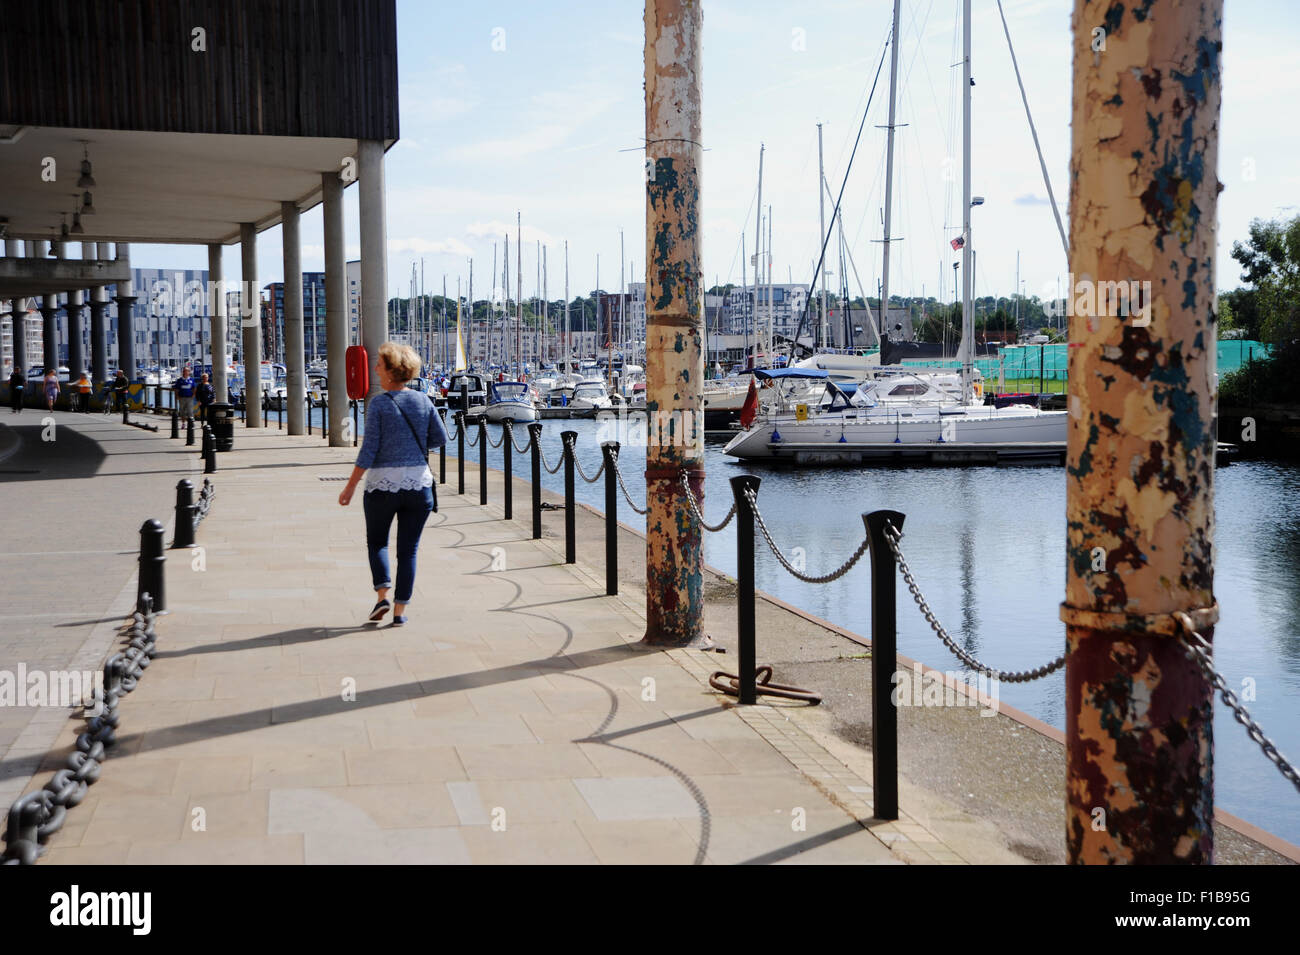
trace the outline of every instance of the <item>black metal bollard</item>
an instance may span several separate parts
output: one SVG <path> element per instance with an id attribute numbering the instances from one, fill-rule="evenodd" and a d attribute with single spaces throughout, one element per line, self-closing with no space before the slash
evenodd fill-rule
<path id="1" fill-rule="evenodd" d="M 127 391 L 122 392 L 122 424 L 129 424 L 129 411 L 130 393 L 128 389 Z"/>
<path id="2" fill-rule="evenodd" d="M 179 422 L 177 410 L 173 410 L 171 417 L 171 429 L 170 438 L 175 439 L 179 439 Z"/>
<path id="3" fill-rule="evenodd" d="M 617 595 L 618 591 L 617 509 L 618 499 L 615 469 L 620 448 L 619 442 L 603 442 L 601 446 L 604 460 L 605 474 L 605 504 L 606 520 L 605 537 L 606 559 L 606 595 Z"/>
<path id="4" fill-rule="evenodd" d="M 512 475 L 513 443 L 513 436 L 512 423 L 508 418 L 503 424 L 503 437 L 502 441 L 503 453 L 504 488 L 504 520 L 511 520 L 513 508 L 513 479 Z"/>
<path id="5" fill-rule="evenodd" d="M 439 482 L 442 486 L 446 484 L 446 442 L 445 440 L 440 448 L 440 459 Z M 445 431 L 446 417 L 446 408 L 434 410 L 441 416 Z"/>
<path id="6" fill-rule="evenodd" d="M 164 613 L 166 608 L 165 602 L 164 573 L 166 557 L 163 525 L 157 519 L 151 519 L 144 522 L 140 531 L 140 544 L 137 599 L 137 610 L 142 613 L 146 612 L 143 598 L 146 593 L 151 597 L 154 613 Z"/>
<path id="7" fill-rule="evenodd" d="M 285 404 L 285 400 L 276 400 L 277 422 L 277 426 L 278 430 L 283 430 L 283 415 Z"/>
<path id="8" fill-rule="evenodd" d="M 892 820 L 898 819 L 897 746 L 897 711 L 893 701 L 894 675 L 897 666 L 896 631 L 896 562 L 884 533 L 886 524 L 901 532 L 905 516 L 901 513 L 889 510 L 878 510 L 862 516 L 870 544 L 872 576 L 871 630 L 872 650 L 872 729 L 874 818 Z"/>
<path id="9" fill-rule="evenodd" d="M 465 415 L 464 411 L 458 411 L 455 416 L 457 428 L 457 463 L 458 483 L 457 494 L 463 495 L 465 490 L 465 465 L 464 461 L 465 451 L 465 437 L 464 433 L 465 423 Z"/>
<path id="10" fill-rule="evenodd" d="M 312 401 L 310 395 L 305 396 L 306 416 L 307 435 L 312 436 Z"/>
<path id="11" fill-rule="evenodd" d="M 328 405 L 328 390 L 322 390 L 322 399 L 321 403 L 322 411 L 322 424 L 321 431 L 324 438 L 328 442 L 330 434 L 330 423 Z"/>
<path id="12" fill-rule="evenodd" d="M 757 699 L 756 680 L 755 585 L 754 515 L 752 507 L 745 492 L 751 489 L 756 495 L 761 479 L 750 474 L 730 479 L 736 508 L 737 546 L 737 580 L 738 652 L 739 702 L 743 704 L 755 704 Z"/>
<path id="13" fill-rule="evenodd" d="M 204 471 L 205 474 L 216 473 L 216 450 L 215 437 L 210 425 L 205 423 L 203 427 L 203 455 L 205 464 Z"/>
<path id="14" fill-rule="evenodd" d="M 195 541 L 194 526 L 194 517 L 195 509 L 193 484 L 188 480 L 183 479 L 178 482 L 176 489 L 175 522 L 174 538 L 172 549 L 179 549 L 192 547 Z"/>
<path id="15" fill-rule="evenodd" d="M 358 403 L 354 398 L 351 402 L 353 424 L 353 444 L 355 448 L 358 444 L 359 434 Z"/>
<path id="16" fill-rule="evenodd" d="M 488 466 L 487 458 L 489 449 L 485 416 L 479 418 L 479 439 L 480 455 L 479 470 L 480 506 L 487 504 Z"/>
<path id="17" fill-rule="evenodd" d="M 262 396 L 262 405 L 263 427 L 264 429 L 269 427 L 269 399 L 267 394 L 263 391 Z"/>
<path id="18" fill-rule="evenodd" d="M 186 425 L 186 446 L 193 446 L 195 442 L 194 429 L 194 422 L 193 418 L 188 418 Z"/>
<path id="19" fill-rule="evenodd" d="M 576 441 L 577 431 L 566 431 L 561 434 L 563 447 L 564 463 L 565 509 L 565 541 L 566 563 L 576 563 L 576 525 L 575 480 L 573 442 Z"/>
<path id="20" fill-rule="evenodd" d="M 540 440 L 542 428 L 541 423 L 531 423 L 527 426 L 530 433 L 531 466 L 532 539 L 538 539 L 542 537 L 541 499 L 541 469 Z"/>
<path id="21" fill-rule="evenodd" d="M 467 381 L 462 380 L 460 392 L 461 392 L 461 410 L 467 417 L 469 410 L 468 386 Z"/>

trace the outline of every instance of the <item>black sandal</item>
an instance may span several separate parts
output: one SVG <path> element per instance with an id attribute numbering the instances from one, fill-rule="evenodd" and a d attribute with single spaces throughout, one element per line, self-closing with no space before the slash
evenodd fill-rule
<path id="1" fill-rule="evenodd" d="M 378 622 L 387 614 L 391 606 L 389 600 L 385 599 L 376 603 L 369 616 L 368 620 L 371 622 Z"/>

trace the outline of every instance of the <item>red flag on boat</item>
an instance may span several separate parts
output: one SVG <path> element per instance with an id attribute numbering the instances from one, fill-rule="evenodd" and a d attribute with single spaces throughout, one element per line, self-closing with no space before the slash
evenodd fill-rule
<path id="1" fill-rule="evenodd" d="M 758 412 L 759 400 L 755 380 L 751 377 L 747 393 L 740 416 L 741 429 L 748 429 L 753 423 Z"/>
<path id="2" fill-rule="evenodd" d="M 965 242 L 964 236 L 959 236 L 951 240 L 950 244 L 954 250 L 960 249 L 964 246 Z"/>

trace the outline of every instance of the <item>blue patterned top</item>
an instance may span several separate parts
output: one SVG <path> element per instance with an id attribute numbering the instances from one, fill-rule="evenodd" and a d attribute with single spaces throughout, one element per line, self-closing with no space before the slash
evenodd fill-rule
<path id="1" fill-rule="evenodd" d="M 366 491 L 394 491 L 429 487 L 432 483 L 432 475 L 428 468 L 425 450 L 417 444 L 416 435 L 426 435 L 428 450 L 441 448 L 447 442 L 447 433 L 440 416 L 427 395 L 412 390 L 402 389 L 397 391 L 384 392 L 372 397 L 366 410 L 366 430 L 355 464 L 367 472 Z"/>

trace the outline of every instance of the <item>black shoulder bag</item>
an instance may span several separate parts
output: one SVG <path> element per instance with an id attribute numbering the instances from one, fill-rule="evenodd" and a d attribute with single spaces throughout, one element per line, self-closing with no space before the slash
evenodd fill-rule
<path id="1" fill-rule="evenodd" d="M 417 445 L 422 451 L 426 459 L 427 464 L 428 453 L 427 441 L 421 439 L 413 425 L 402 410 L 393 393 L 386 392 L 399 414 L 407 425 Z M 433 505 L 432 512 L 438 512 L 436 482 L 430 486 Z"/>

